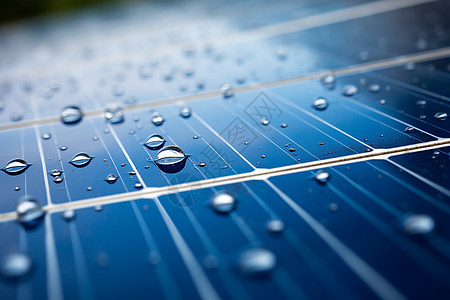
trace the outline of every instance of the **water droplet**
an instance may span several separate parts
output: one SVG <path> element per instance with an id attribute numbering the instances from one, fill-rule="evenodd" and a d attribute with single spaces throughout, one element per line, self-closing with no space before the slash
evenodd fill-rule
<path id="1" fill-rule="evenodd" d="M 286 128 L 288 125 L 285 123 L 281 123 L 280 126 L 282 128 Z"/>
<path id="2" fill-rule="evenodd" d="M 146 79 L 150 77 L 152 75 L 152 71 L 151 67 L 147 65 L 144 65 L 140 67 L 138 73 L 139 71 L 139 74 L 142 79 Z"/>
<path id="3" fill-rule="evenodd" d="M 8 278 L 18 278 L 24 276 L 29 273 L 32 267 L 32 263 L 31 259 L 28 255 L 21 253 L 14 253 L 6 256 L 2 262 L 1 267 L 1 274 Z"/>
<path id="4" fill-rule="evenodd" d="M 94 208 L 95 211 L 99 212 L 103 210 L 103 206 L 101 205 L 96 205 Z"/>
<path id="5" fill-rule="evenodd" d="M 143 187 L 143 185 L 139 182 L 137 183 L 135 183 L 134 188 L 137 189 L 142 189 Z"/>
<path id="6" fill-rule="evenodd" d="M 188 157 L 183 151 L 183 150 L 176 146 L 167 146 L 160 150 L 157 154 L 155 161 L 156 165 L 164 172 L 169 173 L 173 173 L 181 171 L 184 167 Z"/>
<path id="7" fill-rule="evenodd" d="M 404 132 L 409 133 L 413 132 L 416 130 L 412 127 L 406 127 L 404 131 Z"/>
<path id="8" fill-rule="evenodd" d="M 320 97 L 316 99 L 315 100 L 313 103 L 313 107 L 317 110 L 325 110 L 328 106 L 328 102 L 325 98 L 321 97 Z"/>
<path id="9" fill-rule="evenodd" d="M 324 171 L 319 171 L 319 172 L 315 174 L 315 177 L 316 181 L 320 183 L 320 184 L 324 184 L 329 181 L 330 175 L 328 172 Z"/>
<path id="10" fill-rule="evenodd" d="M 283 231 L 285 226 L 283 221 L 276 219 L 273 220 L 270 220 L 266 225 L 267 230 L 272 233 L 279 233 Z"/>
<path id="11" fill-rule="evenodd" d="M 447 119 L 448 115 L 447 113 L 443 112 L 437 112 L 434 116 L 434 118 L 438 120 L 442 120 L 442 121 Z"/>
<path id="12" fill-rule="evenodd" d="M 380 85 L 376 84 L 371 84 L 369 87 L 369 91 L 373 93 L 380 91 Z"/>
<path id="13" fill-rule="evenodd" d="M 72 165 L 79 168 L 87 166 L 91 161 L 92 159 L 93 158 L 88 155 L 89 154 L 83 153 L 82 152 L 75 155 L 70 162 Z"/>
<path id="14" fill-rule="evenodd" d="M 62 111 L 60 115 L 60 117 L 61 121 L 65 124 L 75 124 L 81 121 L 83 116 L 82 112 L 80 108 L 76 106 L 66 106 Z"/>
<path id="15" fill-rule="evenodd" d="M 23 119 L 23 115 L 19 113 L 13 113 L 11 116 L 11 121 L 16 122 L 21 121 Z"/>
<path id="16" fill-rule="evenodd" d="M 131 129 L 130 131 L 129 129 L 129 134 L 132 135 L 133 135 L 137 132 L 135 130 Z"/>
<path id="17" fill-rule="evenodd" d="M 291 148 L 288 149 L 289 152 L 296 152 L 296 149 L 291 147 Z"/>
<path id="18" fill-rule="evenodd" d="M 1 170 L 10 175 L 17 175 L 22 173 L 30 166 L 25 160 L 21 159 L 14 159 L 10 161 L 6 164 L 6 166 Z"/>
<path id="19" fill-rule="evenodd" d="M 408 71 L 411 71 L 415 69 L 415 64 L 413 62 L 409 62 L 405 65 L 405 69 Z"/>
<path id="20" fill-rule="evenodd" d="M 378 102 L 382 105 L 386 104 L 386 100 L 384 99 L 382 99 Z"/>
<path id="21" fill-rule="evenodd" d="M 123 95 L 124 93 L 124 89 L 119 85 L 114 85 L 111 90 L 113 95 L 117 97 L 119 97 Z"/>
<path id="22" fill-rule="evenodd" d="M 17 185 L 14 189 L 16 190 L 14 191 L 19 191 L 20 189 L 19 185 L 18 187 Z"/>
<path id="23" fill-rule="evenodd" d="M 228 193 L 220 193 L 218 194 L 217 194 L 213 197 L 211 202 L 211 206 L 214 211 L 218 213 L 225 214 L 229 213 L 236 208 L 237 204 L 235 197 Z"/>
<path id="24" fill-rule="evenodd" d="M 282 47 L 278 47 L 280 48 L 277 48 L 276 53 L 278 60 L 285 60 L 287 57 L 287 52 L 286 48 Z"/>
<path id="25" fill-rule="evenodd" d="M 116 182 L 118 178 L 119 177 L 114 176 L 116 175 L 110 174 L 106 177 L 105 181 L 110 184 L 112 184 Z"/>
<path id="26" fill-rule="evenodd" d="M 262 125 L 267 125 L 271 122 L 270 121 L 268 118 L 264 117 L 262 119 L 261 117 L 261 121 L 260 119 Z"/>
<path id="27" fill-rule="evenodd" d="M 324 85 L 327 89 L 331 89 L 334 88 L 336 82 L 336 78 L 334 73 L 331 71 L 327 71 L 321 78 L 320 80 L 323 86 Z"/>
<path id="28" fill-rule="evenodd" d="M 87 186 L 87 191 L 92 191 L 93 189 L 90 185 L 88 188 Z"/>
<path id="29" fill-rule="evenodd" d="M 418 105 L 416 106 L 422 107 L 426 106 L 427 102 L 426 100 L 417 100 L 416 104 Z"/>
<path id="30" fill-rule="evenodd" d="M 196 135 L 192 137 L 194 138 L 192 139 L 196 139 L 200 138 Z"/>
<path id="31" fill-rule="evenodd" d="M 76 215 L 75 211 L 70 209 L 70 210 L 63 211 L 65 212 L 62 214 L 62 218 L 67 221 L 70 221 L 74 219 Z"/>
<path id="32" fill-rule="evenodd" d="M 62 151 L 65 151 L 69 148 L 66 146 L 61 146 L 59 149 Z"/>
<path id="33" fill-rule="evenodd" d="M 189 118 L 191 116 L 192 112 L 190 107 L 184 107 L 182 108 L 181 108 L 180 112 L 180 116 L 184 118 Z"/>
<path id="34" fill-rule="evenodd" d="M 55 169 L 49 174 L 53 177 L 61 176 L 61 175 L 63 172 L 57 169 Z"/>
<path id="35" fill-rule="evenodd" d="M 99 137 L 97 136 L 93 136 L 92 139 L 94 141 L 98 141 L 99 139 Z"/>
<path id="36" fill-rule="evenodd" d="M 165 139 L 161 136 L 157 134 L 154 134 L 149 137 L 148 137 L 146 142 L 144 144 L 146 147 L 152 150 L 156 150 L 161 148 L 164 144 L 165 143 Z"/>
<path id="37" fill-rule="evenodd" d="M 267 157 L 267 156 L 263 154 L 264 155 L 261 155 L 262 160 L 263 159 Z"/>
<path id="38" fill-rule="evenodd" d="M 348 84 L 343 87 L 343 92 L 342 90 L 343 95 L 348 96 L 353 96 L 358 92 L 358 88 L 354 85 L 352 84 Z"/>
<path id="39" fill-rule="evenodd" d="M 205 167 L 206 165 L 206 163 L 202 161 L 201 160 L 198 164 L 199 167 Z"/>
<path id="40" fill-rule="evenodd" d="M 265 275 L 273 269 L 276 265 L 276 256 L 270 251 L 266 249 L 260 248 L 255 248 L 243 252 L 240 256 L 238 263 L 240 271 L 244 274 L 252 276 Z"/>
<path id="41" fill-rule="evenodd" d="M 233 91 L 231 85 L 227 83 L 225 83 L 220 87 L 220 91 L 222 94 L 224 98 L 228 98 L 233 96 Z"/>
<path id="42" fill-rule="evenodd" d="M 111 103 L 106 106 L 104 114 L 104 118 L 109 122 L 112 124 L 116 124 L 120 123 L 124 121 L 124 115 L 122 107 L 119 103 Z"/>
<path id="43" fill-rule="evenodd" d="M 406 216 L 402 221 L 402 228 L 405 233 L 415 235 L 425 234 L 429 233 L 433 231 L 435 227 L 435 223 L 434 219 L 427 215 L 423 214 L 411 214 L 413 215 Z"/>
<path id="44" fill-rule="evenodd" d="M 30 197 L 22 197 L 16 205 L 17 221 L 23 225 L 28 228 L 34 228 L 39 224 L 45 213 L 42 209 L 40 204 L 34 199 Z"/>
<path id="45" fill-rule="evenodd" d="M 42 138 L 45 140 L 47 140 L 51 138 L 51 134 L 49 133 L 44 133 L 43 135 L 42 133 Z"/>
<path id="46" fill-rule="evenodd" d="M 335 212 L 338 211 L 339 207 L 338 204 L 334 203 L 330 203 L 332 204 L 329 204 L 329 209 L 331 212 Z"/>
<path id="47" fill-rule="evenodd" d="M 56 176 L 53 180 L 54 183 L 61 183 L 63 180 L 63 178 L 59 176 Z"/>
<path id="48" fill-rule="evenodd" d="M 164 118 L 159 113 L 155 112 L 154 114 L 153 112 L 152 118 L 152 122 L 155 126 L 159 126 L 163 124 L 164 120 Z"/>

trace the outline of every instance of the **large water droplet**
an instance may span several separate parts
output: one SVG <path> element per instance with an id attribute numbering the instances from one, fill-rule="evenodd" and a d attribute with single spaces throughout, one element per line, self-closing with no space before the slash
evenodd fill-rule
<path id="1" fill-rule="evenodd" d="M 164 172 L 169 173 L 173 173 L 181 171 L 184 167 L 188 157 L 183 151 L 183 150 L 176 146 L 167 146 L 160 150 L 157 154 L 155 161 L 156 165 Z"/>
<path id="2" fill-rule="evenodd" d="M 79 168 L 87 166 L 91 161 L 93 159 L 87 154 L 82 152 L 75 155 L 70 162 L 72 165 Z"/>
<path id="3" fill-rule="evenodd" d="M 261 117 L 261 121 L 260 119 L 262 125 L 266 125 L 265 126 L 269 124 L 270 122 L 270 120 L 268 118 L 264 117 L 262 119 Z"/>
<path id="4" fill-rule="evenodd" d="M 3 276 L 10 278 L 18 278 L 23 276 L 29 273 L 32 267 L 32 262 L 29 256 L 25 254 L 21 253 L 14 253 L 6 256 L 2 262 L 1 267 L 1 272 Z"/>
<path id="5" fill-rule="evenodd" d="M 60 115 L 60 117 L 61 121 L 65 124 L 75 124 L 81 121 L 83 116 L 82 112 L 80 108 L 76 106 L 66 106 L 62 111 Z"/>
<path id="6" fill-rule="evenodd" d="M 122 107 L 119 103 L 111 103 L 106 106 L 104 114 L 105 119 L 112 124 L 116 124 L 120 123 L 124 121 L 124 115 Z"/>
<path id="7" fill-rule="evenodd" d="M 146 147 L 152 150 L 156 150 L 161 148 L 164 144 L 165 143 L 165 139 L 160 135 L 156 134 L 154 134 L 149 137 L 148 137 L 146 142 L 144 144 Z"/>
<path id="8" fill-rule="evenodd" d="M 402 224 L 402 228 L 405 233 L 415 235 L 425 234 L 429 233 L 433 231 L 435 227 L 435 223 L 434 219 L 427 215 L 423 214 L 413 214 L 408 216 L 407 216 L 403 219 Z"/>
<path id="9" fill-rule="evenodd" d="M 155 126 L 159 126 L 163 124 L 164 120 L 163 116 L 160 114 L 156 112 L 154 114 L 153 112 L 152 118 L 152 122 Z"/>
<path id="10" fill-rule="evenodd" d="M 318 97 L 313 103 L 313 107 L 317 110 L 324 110 L 328 107 L 328 103 L 327 99 L 326 99 L 322 97 Z"/>
<path id="11" fill-rule="evenodd" d="M 343 92 L 342 90 L 343 95 L 348 96 L 353 96 L 358 92 L 358 88 L 354 85 L 352 84 L 348 84 L 343 87 Z"/>
<path id="12" fill-rule="evenodd" d="M 17 175 L 22 173 L 30 166 L 25 160 L 21 159 L 14 159 L 10 161 L 6 164 L 6 166 L 1 170 L 10 175 Z"/>
<path id="13" fill-rule="evenodd" d="M 220 90 L 224 98 L 228 98 L 233 96 L 233 91 L 231 85 L 227 83 L 224 83 L 220 88 Z"/>
<path id="14" fill-rule="evenodd" d="M 221 193 L 217 194 L 212 198 L 211 205 L 212 208 L 215 212 L 223 214 L 229 213 L 236 208 L 237 204 L 236 198 L 231 195 L 232 194 L 226 193 Z"/>
<path id="15" fill-rule="evenodd" d="M 240 256 L 238 263 L 240 271 L 244 274 L 252 276 L 267 275 L 276 265 L 276 256 L 269 250 L 261 248 L 255 248 L 243 252 Z"/>
<path id="16" fill-rule="evenodd" d="M 316 181 L 322 184 L 324 184 L 329 181 L 330 175 L 328 172 L 324 171 L 319 171 L 315 176 Z"/>
<path id="17" fill-rule="evenodd" d="M 189 118 L 191 116 L 192 112 L 190 107 L 184 107 L 182 108 L 181 108 L 180 112 L 180 116 L 184 118 Z"/>
<path id="18" fill-rule="evenodd" d="M 119 177 L 114 176 L 116 175 L 110 174 L 106 177 L 105 181 L 110 184 L 112 184 L 116 182 L 118 178 Z"/>
<path id="19" fill-rule="evenodd" d="M 437 112 L 434 116 L 434 118 L 438 120 L 442 120 L 442 121 L 447 119 L 448 118 L 448 114 L 444 112 Z"/>
<path id="20" fill-rule="evenodd" d="M 17 221 L 23 225 L 28 228 L 33 228 L 37 226 L 40 222 L 45 213 L 42 209 L 40 204 L 34 199 L 30 197 L 22 197 L 16 205 Z"/>

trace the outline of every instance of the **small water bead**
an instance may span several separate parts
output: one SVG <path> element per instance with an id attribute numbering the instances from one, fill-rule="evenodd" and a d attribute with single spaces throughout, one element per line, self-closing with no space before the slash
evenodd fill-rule
<path id="1" fill-rule="evenodd" d="M 123 122 L 124 120 L 124 115 L 122 106 L 118 103 L 111 103 L 106 106 L 105 110 L 104 115 L 105 120 L 112 124 L 118 124 Z"/>
<path id="2" fill-rule="evenodd" d="M 287 128 L 288 125 L 285 123 L 281 123 L 280 126 L 282 128 Z"/>
<path id="3" fill-rule="evenodd" d="M 272 233 L 279 233 L 283 231 L 285 227 L 284 222 L 280 220 L 276 219 L 272 220 L 270 220 L 266 225 L 267 230 Z"/>
<path id="4" fill-rule="evenodd" d="M 146 147 L 152 150 L 156 150 L 161 148 L 164 144 L 165 143 L 165 139 L 160 135 L 156 134 L 153 134 L 147 138 L 147 140 L 144 144 Z"/>
<path id="5" fill-rule="evenodd" d="M 162 149 L 158 152 L 156 157 L 155 162 L 159 169 L 167 173 L 173 173 L 181 171 L 184 167 L 188 157 L 180 147 L 174 146 L 167 146 Z"/>
<path id="6" fill-rule="evenodd" d="M 87 154 L 82 152 L 75 155 L 70 162 L 72 165 L 79 168 L 87 166 L 92 161 L 92 157 L 91 157 Z"/>
<path id="7" fill-rule="evenodd" d="M 386 104 L 386 100 L 384 99 L 382 99 L 378 102 L 382 105 Z"/>
<path id="8" fill-rule="evenodd" d="M 15 191 L 19 191 L 20 189 L 19 185 L 18 187 L 17 185 L 14 189 Z"/>
<path id="9" fill-rule="evenodd" d="M 282 47 L 278 47 L 280 48 L 277 48 L 276 53 L 276 55 L 279 61 L 280 59 L 281 61 L 286 60 L 287 56 L 287 52 L 286 48 Z"/>
<path id="10" fill-rule="evenodd" d="M 25 160 L 21 159 L 14 159 L 10 161 L 6 164 L 6 166 L 1 170 L 10 175 L 18 175 L 22 173 L 30 166 Z"/>
<path id="11" fill-rule="evenodd" d="M 76 106 L 66 106 L 62 111 L 60 115 L 60 117 L 61 121 L 65 124 L 75 124 L 81 121 L 83 116 L 83 114 L 80 108 Z"/>
<path id="12" fill-rule="evenodd" d="M 332 203 L 329 205 L 329 209 L 331 212 L 335 212 L 339 210 L 339 208 L 338 204 L 334 203 Z"/>
<path id="13" fill-rule="evenodd" d="M 343 87 L 342 94 L 345 96 L 349 96 L 347 97 L 353 96 L 358 92 L 358 88 L 354 85 L 352 84 L 348 84 Z"/>
<path id="14" fill-rule="evenodd" d="M 406 127 L 404 131 L 404 132 L 409 133 L 416 131 L 415 130 L 415 128 L 411 127 Z"/>
<path id="15" fill-rule="evenodd" d="M 86 188 L 87 191 L 91 191 L 94 189 L 90 186 Z"/>
<path id="16" fill-rule="evenodd" d="M 49 174 L 53 177 L 61 176 L 63 172 L 57 169 L 55 169 Z"/>
<path id="17" fill-rule="evenodd" d="M 63 180 L 63 178 L 59 176 L 56 176 L 53 180 L 54 183 L 61 183 Z"/>
<path id="18" fill-rule="evenodd" d="M 406 216 L 402 221 L 402 228 L 405 233 L 413 235 L 418 235 L 425 234 L 429 233 L 433 231 L 435 227 L 435 223 L 434 219 L 427 215 L 423 214 L 411 214 L 413 215 Z"/>
<path id="19" fill-rule="evenodd" d="M 44 133 L 43 135 L 42 133 L 42 138 L 45 140 L 47 140 L 51 138 L 51 134 L 49 133 Z"/>
<path id="20" fill-rule="evenodd" d="M 119 97 L 123 95 L 124 94 L 124 90 L 121 86 L 117 85 L 114 85 L 111 90 L 111 91 L 113 95 L 114 96 Z"/>
<path id="21" fill-rule="evenodd" d="M 296 149 L 291 147 L 291 148 L 288 149 L 289 152 L 296 152 Z"/>
<path id="22" fill-rule="evenodd" d="M 325 110 L 328 106 L 328 102 L 325 98 L 321 97 L 320 97 L 316 99 L 315 100 L 313 103 L 313 107 L 317 110 Z"/>
<path id="23" fill-rule="evenodd" d="M 152 118 L 152 122 L 155 126 L 159 126 L 163 124 L 164 120 L 164 118 L 159 113 L 155 112 L 154 114 L 153 112 Z"/>
<path id="24" fill-rule="evenodd" d="M 411 62 L 409 62 L 405 65 L 405 69 L 408 71 L 411 71 L 415 69 L 415 63 Z"/>
<path id="25" fill-rule="evenodd" d="M 131 129 L 130 131 L 129 129 L 129 134 L 132 135 L 133 135 L 137 132 L 135 130 Z"/>
<path id="26" fill-rule="evenodd" d="M 324 184 L 329 181 L 330 177 L 330 174 L 328 172 L 324 171 L 319 171 L 319 172 L 315 174 L 315 179 L 318 183 L 323 184 Z"/>
<path id="27" fill-rule="evenodd" d="M 233 96 L 234 93 L 233 92 L 231 85 L 227 83 L 224 83 L 220 88 L 220 92 L 221 92 L 224 98 L 228 98 Z"/>
<path id="28" fill-rule="evenodd" d="M 219 262 L 217 258 L 213 255 L 209 255 L 205 257 L 203 261 L 203 264 L 206 269 L 213 270 L 217 268 L 219 264 Z"/>
<path id="29" fill-rule="evenodd" d="M 447 119 L 448 118 L 448 114 L 444 112 L 437 112 L 434 116 L 435 119 L 440 120 L 442 121 Z"/>
<path id="30" fill-rule="evenodd" d="M 189 118 L 191 116 L 192 112 L 190 107 L 184 107 L 182 108 L 181 108 L 180 112 L 180 116 L 184 118 Z"/>
<path id="31" fill-rule="evenodd" d="M 206 163 L 202 161 L 201 160 L 198 164 L 199 167 L 205 167 L 206 165 Z"/>
<path id="32" fill-rule="evenodd" d="M 263 275 L 267 275 L 270 271 L 274 269 L 276 265 L 276 256 L 269 250 L 262 248 L 255 248 L 242 252 L 239 258 L 238 265 L 241 272 L 246 275 L 252 276 Z"/>
<path id="33" fill-rule="evenodd" d="M 322 84 L 323 85 L 327 88 L 330 89 L 334 88 L 334 87 L 336 83 L 336 79 L 335 74 L 331 71 L 327 71 L 321 78 L 320 80 Z"/>
<path id="34" fill-rule="evenodd" d="M 98 141 L 99 139 L 99 137 L 97 136 L 93 136 L 92 139 L 94 141 Z"/>
<path id="35" fill-rule="evenodd" d="M 214 211 L 218 213 L 225 214 L 229 213 L 235 209 L 237 205 L 237 201 L 236 201 L 235 197 L 228 193 L 220 193 L 218 194 L 217 194 L 213 197 L 211 202 L 211 206 Z"/>
<path id="36" fill-rule="evenodd" d="M 151 67 L 147 65 L 144 65 L 140 67 L 138 71 L 139 74 L 142 79 L 146 79 L 152 76 L 152 71 Z"/>
<path id="37" fill-rule="evenodd" d="M 110 174 L 106 177 L 105 181 L 110 184 L 112 184 L 116 182 L 118 178 L 119 177 L 114 176 L 116 175 Z"/>
<path id="38" fill-rule="evenodd" d="M 67 210 L 62 214 L 62 218 L 66 221 L 71 221 L 75 218 L 76 214 L 74 210 Z"/>
<path id="39" fill-rule="evenodd" d="M 101 205 L 96 205 L 94 208 L 95 211 L 99 212 L 103 210 L 103 206 Z"/>
<path id="40" fill-rule="evenodd" d="M 65 151 L 69 148 L 66 146 L 61 146 L 59 149 L 62 151 Z"/>
<path id="41" fill-rule="evenodd" d="M 369 91 L 373 93 L 380 91 L 381 87 L 380 89 L 380 85 L 376 84 L 371 84 L 369 87 Z"/>
<path id="42" fill-rule="evenodd" d="M 139 183 L 135 183 L 134 188 L 137 189 L 142 189 L 143 187 L 142 183 L 138 182 Z"/>
<path id="43" fill-rule="evenodd" d="M 9 278 L 18 278 L 24 276 L 30 272 L 32 267 L 32 262 L 31 258 L 27 255 L 22 253 L 13 253 L 6 256 L 2 262 L 0 270 L 3 276 Z"/>
<path id="44" fill-rule="evenodd" d="M 16 205 L 17 221 L 23 225 L 28 228 L 33 228 L 37 226 L 42 218 L 45 214 L 40 204 L 34 199 L 30 197 L 22 197 Z"/>
<path id="45" fill-rule="evenodd" d="M 194 138 L 192 139 L 196 139 L 200 138 L 196 135 L 192 137 Z"/>
<path id="46" fill-rule="evenodd" d="M 264 117 L 262 119 L 261 117 L 261 121 L 260 119 L 262 125 L 266 125 L 265 126 L 269 124 L 270 122 L 270 120 L 268 118 Z"/>
<path id="47" fill-rule="evenodd" d="M 426 100 L 417 100 L 416 102 L 417 106 L 422 107 L 426 106 L 427 102 Z"/>

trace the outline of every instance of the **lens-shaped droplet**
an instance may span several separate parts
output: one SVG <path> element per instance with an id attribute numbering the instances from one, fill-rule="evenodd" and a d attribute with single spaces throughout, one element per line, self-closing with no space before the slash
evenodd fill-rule
<path id="1" fill-rule="evenodd" d="M 62 214 L 62 218 L 67 221 L 70 221 L 74 219 L 76 215 L 75 211 L 73 210 L 67 210 Z"/>
<path id="2" fill-rule="evenodd" d="M 260 119 L 262 125 L 266 125 L 265 126 L 269 124 L 270 122 L 270 120 L 268 118 L 264 117 L 262 119 L 261 117 L 261 121 Z"/>
<path id="3" fill-rule="evenodd" d="M 276 265 L 276 256 L 269 250 L 262 248 L 255 248 L 243 252 L 240 256 L 238 263 L 240 271 L 244 274 L 251 276 L 267 275 Z"/>
<path id="4" fill-rule="evenodd" d="M 317 110 L 324 110 L 328 107 L 328 103 L 327 99 L 323 98 L 324 97 L 320 97 L 316 99 L 315 100 L 313 103 L 313 107 Z"/>
<path id="5" fill-rule="evenodd" d="M 334 73 L 331 71 L 327 71 L 321 78 L 320 80 L 323 86 L 324 85 L 327 89 L 331 89 L 334 88 L 336 82 L 336 78 Z"/>
<path id="6" fill-rule="evenodd" d="M 116 182 L 118 177 L 112 174 L 110 174 L 106 177 L 105 181 L 110 184 L 112 184 Z"/>
<path id="7" fill-rule="evenodd" d="M 211 201 L 211 206 L 214 211 L 218 213 L 225 214 L 229 213 L 235 209 L 237 205 L 237 201 L 235 197 L 228 193 L 219 193 L 214 196 Z"/>
<path id="8" fill-rule="evenodd" d="M 154 161 L 160 170 L 167 173 L 173 173 L 181 171 L 184 167 L 188 157 L 183 150 L 176 146 L 167 146 L 160 150 L 157 154 L 155 161 Z"/>
<path id="9" fill-rule="evenodd" d="M 407 216 L 403 219 L 402 224 L 402 228 L 405 233 L 415 235 L 427 234 L 433 231 L 435 227 L 435 223 L 434 219 L 427 215 L 423 214 L 414 214 Z"/>
<path id="10" fill-rule="evenodd" d="M 348 84 L 343 87 L 342 94 L 349 97 L 352 96 L 353 96 L 358 92 L 358 88 L 354 85 L 352 84 Z"/>
<path id="11" fill-rule="evenodd" d="M 146 79 L 150 77 L 152 75 L 152 71 L 151 67 L 147 65 L 144 65 L 140 67 L 138 73 L 139 71 L 139 74 L 142 79 Z"/>
<path id="12" fill-rule="evenodd" d="M 136 182 L 138 183 L 135 183 L 134 188 L 137 189 L 142 189 L 143 187 L 143 186 L 140 182 Z"/>
<path id="13" fill-rule="evenodd" d="M 32 263 L 31 259 L 28 255 L 21 253 L 14 253 L 6 256 L 3 260 L 1 266 L 1 274 L 8 278 L 18 278 L 24 276 L 29 273 L 32 267 Z"/>
<path id="14" fill-rule="evenodd" d="M 324 171 L 319 171 L 315 176 L 316 181 L 321 184 L 324 184 L 329 181 L 330 177 L 330 174 L 328 172 Z"/>
<path id="15" fill-rule="evenodd" d="M 227 83 L 224 83 L 220 88 L 220 90 L 224 98 L 228 98 L 233 96 L 233 91 L 231 85 Z"/>
<path id="16" fill-rule="evenodd" d="M 146 147 L 152 150 L 156 150 L 161 148 L 164 144 L 165 143 L 165 139 L 161 136 L 157 134 L 154 134 L 149 137 L 148 137 L 146 142 L 144 144 Z"/>
<path id="17" fill-rule="evenodd" d="M 83 116 L 82 112 L 80 108 L 76 106 L 66 106 L 62 111 L 60 115 L 60 117 L 61 121 L 65 124 L 75 124 L 81 121 Z"/>
<path id="18" fill-rule="evenodd" d="M 30 166 L 25 160 L 21 159 L 14 159 L 10 161 L 6 164 L 6 166 L 1 170 L 10 175 L 17 175 L 22 173 Z"/>
<path id="19" fill-rule="evenodd" d="M 417 100 L 416 104 L 418 105 L 416 106 L 422 107 L 426 106 L 427 102 L 428 101 L 424 100 L 420 99 L 422 100 Z"/>
<path id="20" fill-rule="evenodd" d="M 189 118 L 191 116 L 192 112 L 190 107 L 184 107 L 182 108 L 181 108 L 180 112 L 180 116 L 184 118 Z"/>
<path id="21" fill-rule="evenodd" d="M 116 124 L 120 123 L 124 121 L 124 115 L 122 107 L 119 103 L 111 103 L 106 106 L 104 114 L 104 119 L 112 124 Z"/>
<path id="22" fill-rule="evenodd" d="M 162 125 L 165 120 L 164 119 L 162 115 L 156 112 L 154 114 L 153 112 L 152 119 L 152 123 L 156 126 L 158 126 Z"/>
<path id="23" fill-rule="evenodd" d="M 23 225 L 28 228 L 33 228 L 38 225 L 45 214 L 40 204 L 34 199 L 30 197 L 22 197 L 16 205 L 17 221 Z"/>
<path id="24" fill-rule="evenodd" d="M 63 178 L 59 176 L 56 176 L 53 180 L 54 183 L 61 183 L 63 180 Z"/>
<path id="25" fill-rule="evenodd" d="M 87 166 L 91 162 L 92 158 L 87 154 L 82 152 L 75 155 L 70 162 L 72 165 L 79 168 Z"/>
<path id="26" fill-rule="evenodd" d="M 269 232 L 275 233 L 279 233 L 283 231 L 285 226 L 283 221 L 276 219 L 272 220 L 271 219 L 268 223 L 267 221 L 266 227 Z"/>
<path id="27" fill-rule="evenodd" d="M 51 134 L 49 133 L 45 133 L 43 134 L 42 135 L 42 139 L 47 140 L 51 138 Z"/>
<path id="28" fill-rule="evenodd" d="M 55 169 L 49 174 L 53 177 L 61 176 L 63 172 L 57 169 Z"/>
<path id="29" fill-rule="evenodd" d="M 442 121 L 447 119 L 448 118 L 448 114 L 444 112 L 437 112 L 434 116 L 434 118 L 438 120 L 442 120 Z"/>
<path id="30" fill-rule="evenodd" d="M 377 93 L 376 92 L 380 91 L 381 88 L 380 85 L 376 84 L 371 84 L 369 87 L 369 91 L 373 93 Z"/>

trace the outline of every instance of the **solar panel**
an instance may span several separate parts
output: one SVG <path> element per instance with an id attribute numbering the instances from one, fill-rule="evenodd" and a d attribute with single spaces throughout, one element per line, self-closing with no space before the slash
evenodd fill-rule
<path id="1" fill-rule="evenodd" d="M 133 3 L 104 6 L 0 27 L 0 167 L 0 194 L 0 294 L 2 299 L 264 299 L 445 299 L 450 290 L 449 156 L 450 142 L 449 103 L 450 39 L 447 1 L 414 0 L 370 1 L 195 1 L 187 3 Z"/>

